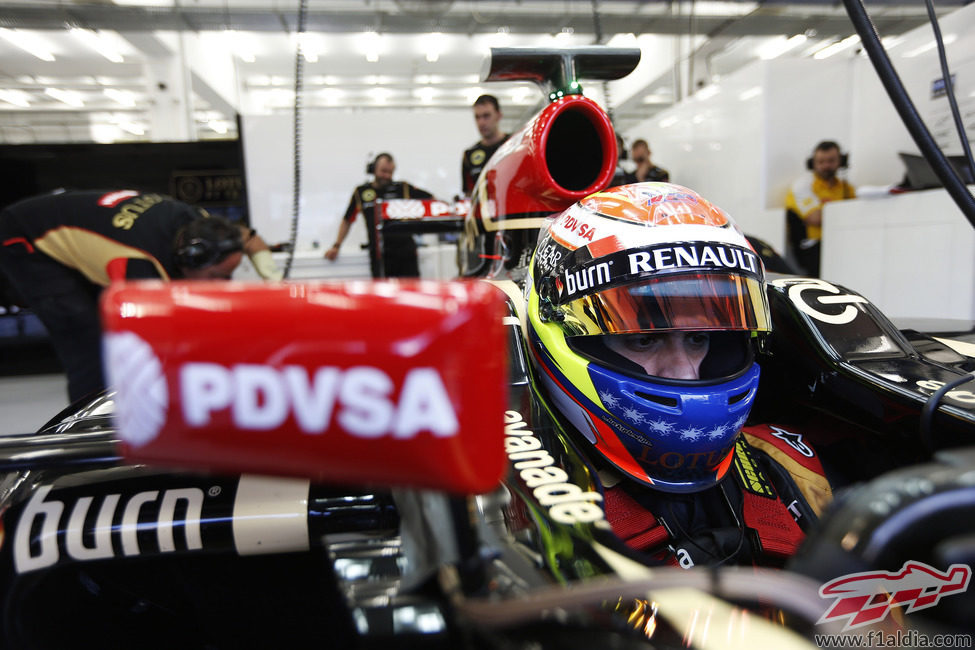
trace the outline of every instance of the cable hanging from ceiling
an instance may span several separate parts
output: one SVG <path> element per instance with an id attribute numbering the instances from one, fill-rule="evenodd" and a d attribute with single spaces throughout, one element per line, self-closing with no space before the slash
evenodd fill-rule
<path id="1" fill-rule="evenodd" d="M 301 186 L 301 116 L 302 108 L 304 57 L 302 51 L 302 36 L 305 31 L 307 15 L 307 0 L 299 0 L 295 44 L 294 106 L 293 125 L 293 200 L 288 249 L 288 256 L 284 265 L 283 278 L 288 279 L 294 258 L 300 212 Z"/>

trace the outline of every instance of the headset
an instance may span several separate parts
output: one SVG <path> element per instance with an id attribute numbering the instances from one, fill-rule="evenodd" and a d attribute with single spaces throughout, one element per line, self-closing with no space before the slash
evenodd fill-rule
<path id="1" fill-rule="evenodd" d="M 822 141 L 814 147 L 814 152 L 818 150 L 835 148 L 840 151 L 840 162 L 839 167 L 843 169 L 848 168 L 849 164 L 849 154 L 843 152 L 837 143 L 833 141 Z M 813 169 L 813 157 L 806 158 L 806 169 L 812 171 Z"/>
<path id="2" fill-rule="evenodd" d="M 380 158 L 388 158 L 393 161 L 392 155 L 385 152 L 383 152 L 378 154 L 367 164 L 366 169 L 366 174 L 375 174 L 375 168 Z"/>
<path id="3" fill-rule="evenodd" d="M 243 245 L 240 229 L 221 218 L 211 216 L 194 222 L 178 235 L 174 253 L 174 258 L 177 265 L 183 269 L 196 270 L 219 263 L 231 254 L 243 250 Z M 185 242 L 181 241 L 187 236 L 187 230 L 195 230 Z"/>

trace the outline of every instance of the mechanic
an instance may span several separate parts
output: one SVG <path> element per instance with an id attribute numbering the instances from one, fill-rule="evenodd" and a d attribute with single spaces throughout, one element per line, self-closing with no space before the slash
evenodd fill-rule
<path id="1" fill-rule="evenodd" d="M 509 135 L 501 131 L 500 126 L 502 115 L 498 99 L 494 95 L 483 94 L 476 99 L 473 105 L 473 111 L 476 125 L 481 137 L 479 141 L 471 147 L 464 151 L 461 170 L 462 178 L 462 192 L 465 197 L 470 197 L 477 180 L 487 162 L 502 144 L 508 139 Z"/>
<path id="2" fill-rule="evenodd" d="M 780 565 L 791 555 L 832 496 L 818 456 L 799 434 L 771 424 L 745 425 L 758 389 L 760 343 L 771 328 L 761 260 L 727 214 L 692 190 L 668 183 L 644 183 L 619 187 L 591 195 L 563 213 L 541 233 L 528 280 L 528 341 L 543 396 L 564 420 L 566 430 L 595 467 L 604 489 L 604 512 L 615 533 L 631 547 L 659 561 L 684 566 L 721 563 Z"/>
<path id="3" fill-rule="evenodd" d="M 228 279 L 246 252 L 260 275 L 268 279 L 281 279 L 266 243 L 252 230 L 163 195 L 132 190 L 98 191 L 59 191 L 22 200 L 0 211 L 0 268 L 47 329 L 68 378 L 68 393 L 72 402 L 105 387 L 101 361 L 101 331 L 97 301 L 102 289 L 114 281 L 128 279 Z"/>
<path id="4" fill-rule="evenodd" d="M 630 155 L 635 167 L 628 180 L 630 183 L 653 181 L 661 181 L 665 182 L 669 181 L 669 173 L 667 170 L 657 166 L 651 161 L 651 150 L 646 140 L 642 139 L 637 139 L 632 143 Z"/>
<path id="5" fill-rule="evenodd" d="M 833 141 L 823 141 L 816 145 L 811 158 L 807 159 L 807 167 L 810 172 L 794 182 L 786 196 L 787 228 L 789 243 L 796 260 L 808 275 L 818 277 L 820 273 L 822 222 L 822 209 L 826 202 L 856 198 L 855 188 L 846 181 L 838 177 L 838 170 L 847 166 L 847 156 L 841 153 L 839 145 Z"/>
<path id="6" fill-rule="evenodd" d="M 355 188 L 339 228 L 335 242 L 323 255 L 330 261 L 336 261 L 341 246 L 348 234 L 357 215 L 361 212 L 365 220 L 372 277 L 420 277 L 416 243 L 412 236 L 407 234 L 385 234 L 383 238 L 382 267 L 378 256 L 375 232 L 375 203 L 377 199 L 432 198 L 432 194 L 403 181 L 393 181 L 395 162 L 391 154 L 383 152 L 377 155 L 367 167 L 367 172 L 373 174 L 373 180 Z"/>

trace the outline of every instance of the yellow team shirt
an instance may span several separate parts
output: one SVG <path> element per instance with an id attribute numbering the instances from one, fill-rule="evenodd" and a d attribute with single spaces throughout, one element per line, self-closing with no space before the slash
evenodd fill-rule
<path id="1" fill-rule="evenodd" d="M 855 190 L 852 185 L 841 179 L 835 179 L 831 185 L 814 174 L 808 176 L 797 181 L 790 190 L 786 199 L 786 208 L 799 214 L 804 220 L 810 212 L 828 202 L 833 201 L 856 198 Z M 821 239 L 822 230 L 820 226 L 807 225 L 807 238 L 817 240 Z"/>

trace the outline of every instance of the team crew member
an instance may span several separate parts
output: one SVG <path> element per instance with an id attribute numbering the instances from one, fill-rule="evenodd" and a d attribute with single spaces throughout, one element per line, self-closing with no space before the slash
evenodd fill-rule
<path id="1" fill-rule="evenodd" d="M 68 393 L 72 401 L 105 387 L 101 361 L 101 331 L 97 301 L 103 287 L 119 279 L 229 279 L 245 253 L 251 255 L 256 269 L 266 277 L 280 279 L 267 246 L 256 233 L 191 206 L 158 194 L 143 194 L 133 190 L 114 191 L 63 191 L 25 199 L 0 211 L 0 271 L 7 275 L 14 287 L 46 327 L 68 377 Z"/>
<path id="2" fill-rule="evenodd" d="M 500 130 L 500 121 L 503 116 L 497 99 L 494 95 L 485 94 L 478 97 L 473 104 L 473 109 L 476 125 L 481 137 L 476 144 L 464 151 L 462 163 L 462 189 L 464 196 L 470 197 L 476 182 L 488 160 L 507 139 L 508 135 Z"/>
<path id="3" fill-rule="evenodd" d="M 669 182 L 669 172 L 653 163 L 651 159 L 651 151 L 649 145 L 645 139 L 638 139 L 633 142 L 631 149 L 631 158 L 636 166 L 630 178 L 630 182 L 645 182 L 656 181 Z"/>
<path id="4" fill-rule="evenodd" d="M 404 181 L 392 181 L 396 165 L 390 153 L 380 153 L 369 167 L 374 176 L 373 180 L 355 188 L 342 221 L 334 244 L 325 253 L 325 258 L 330 261 L 337 259 L 339 250 L 358 214 L 362 213 L 366 225 L 372 277 L 420 277 L 416 243 L 410 234 L 384 234 L 382 243 L 383 251 L 381 269 L 375 234 L 375 203 L 377 199 L 387 200 L 392 199 L 433 198 L 429 192 L 415 187 Z"/>
<path id="5" fill-rule="evenodd" d="M 832 495 L 816 453 L 795 433 L 767 424 L 745 426 L 761 376 L 754 346 L 772 327 L 765 295 L 763 264 L 727 214 L 688 188 L 666 183 L 643 183 L 614 188 L 588 197 L 551 222 L 541 234 L 530 271 L 527 316 L 533 364 L 548 403 L 564 418 L 566 429 L 595 466 L 604 489 L 605 516 L 616 534 L 632 547 L 664 562 L 689 567 L 698 564 L 782 564 L 795 550 Z M 607 233 L 590 240 L 578 232 Z"/>
<path id="6" fill-rule="evenodd" d="M 786 199 L 786 205 L 790 245 L 798 262 L 809 275 L 818 277 L 820 273 L 822 225 L 822 209 L 826 202 L 856 198 L 855 188 L 837 175 L 840 168 L 845 166 L 845 156 L 841 153 L 839 145 L 833 141 L 822 141 L 815 147 L 812 157 L 806 162 L 811 173 L 797 180 L 790 189 Z"/>

